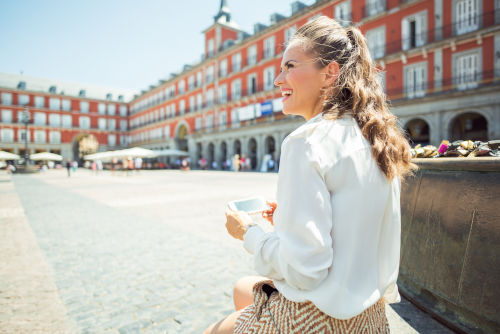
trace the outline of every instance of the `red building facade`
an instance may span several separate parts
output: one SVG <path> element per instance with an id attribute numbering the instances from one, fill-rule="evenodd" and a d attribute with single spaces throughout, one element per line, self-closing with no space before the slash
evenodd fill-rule
<path id="1" fill-rule="evenodd" d="M 334 18 L 344 25 L 355 25 L 365 34 L 372 57 L 381 71 L 379 77 L 391 103 L 393 113 L 398 116 L 414 143 L 437 145 L 443 139 L 471 139 L 484 140 L 500 138 L 500 101 L 499 97 L 500 57 L 500 0 L 320 0 L 309 6 L 295 0 L 291 5 L 293 14 L 287 17 L 276 13 L 270 16 L 269 25 L 255 24 L 253 35 L 242 31 L 232 20 L 226 1 L 221 1 L 219 10 L 212 25 L 205 30 L 204 54 L 200 63 L 184 65 L 183 70 L 143 92 L 126 105 L 130 111 L 128 117 L 129 125 L 128 132 L 116 132 L 116 142 L 120 143 L 120 137 L 129 138 L 130 145 L 161 149 L 166 148 L 177 148 L 189 151 L 191 160 L 195 162 L 204 157 L 220 166 L 235 154 L 245 155 L 252 159 L 252 168 L 259 169 L 266 154 L 278 159 L 282 140 L 303 121 L 299 117 L 285 116 L 281 111 L 281 95 L 272 82 L 279 72 L 281 59 L 287 41 L 299 27 L 310 20 L 322 15 Z M 90 101 L 91 131 L 100 116 L 95 105 L 109 101 Z M 72 98 L 71 104 L 75 114 L 72 123 L 74 127 L 80 114 L 78 107 L 79 98 Z M 81 132 L 62 129 L 61 138 L 74 141 L 74 135 Z M 93 131 L 99 142 L 105 143 L 109 131 Z M 11 90 L 13 102 L 18 90 Z M 108 116 L 122 120 L 121 116 Z"/>

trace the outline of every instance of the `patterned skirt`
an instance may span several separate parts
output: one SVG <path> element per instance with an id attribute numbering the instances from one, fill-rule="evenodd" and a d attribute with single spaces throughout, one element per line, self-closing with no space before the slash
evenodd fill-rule
<path id="1" fill-rule="evenodd" d="M 277 291 L 271 280 L 256 283 L 253 288 L 254 303 L 244 309 L 236 321 L 234 329 L 234 333 L 240 334 L 247 333 L 286 334 L 330 333 L 335 334 L 342 333 L 384 334 L 390 333 L 388 321 L 385 312 L 385 304 L 383 298 L 360 314 L 352 318 L 344 320 L 333 318 L 322 312 L 311 301 L 301 302 L 295 302 L 285 299 L 282 294 Z"/>

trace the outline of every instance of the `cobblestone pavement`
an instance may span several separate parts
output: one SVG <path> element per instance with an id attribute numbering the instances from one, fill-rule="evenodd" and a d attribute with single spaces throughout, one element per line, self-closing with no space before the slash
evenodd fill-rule
<path id="1" fill-rule="evenodd" d="M 276 174 L 214 172 L 144 171 L 130 175 L 104 172 L 96 176 L 85 170 L 80 170 L 68 179 L 64 171 L 51 171 L 35 175 L 0 176 L 0 261 L 9 265 L 0 267 L 0 333 L 199 333 L 211 323 L 233 312 L 232 286 L 242 276 L 254 274 L 251 256 L 241 247 L 241 242 L 228 236 L 224 227 L 225 204 L 228 200 L 258 195 L 274 199 L 277 178 Z M 447 333 L 447 330 L 404 300 L 397 308 L 386 307 L 393 333 Z"/>

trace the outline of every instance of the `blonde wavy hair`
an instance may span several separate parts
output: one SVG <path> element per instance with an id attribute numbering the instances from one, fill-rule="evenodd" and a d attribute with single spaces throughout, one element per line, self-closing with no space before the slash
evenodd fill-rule
<path id="1" fill-rule="evenodd" d="M 376 78 L 377 70 L 372 60 L 364 37 L 358 29 L 353 27 L 343 28 L 338 22 L 325 16 L 321 16 L 299 28 L 288 43 L 301 43 L 306 53 L 312 57 L 321 69 L 333 61 L 339 63 L 339 73 L 334 85 L 324 90 L 323 116 L 327 119 L 337 119 L 346 114 L 351 114 L 358 124 L 364 137 L 371 143 L 371 152 L 379 167 L 387 179 L 391 180 L 395 177 L 403 178 L 417 168 L 411 161 L 410 145 L 395 116 L 390 112 L 383 89 Z"/>

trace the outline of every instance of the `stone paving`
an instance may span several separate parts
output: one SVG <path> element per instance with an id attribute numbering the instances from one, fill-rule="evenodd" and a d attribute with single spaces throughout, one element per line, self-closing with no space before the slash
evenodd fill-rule
<path id="1" fill-rule="evenodd" d="M 0 324 L 0 333 L 200 333 L 207 325 L 233 312 L 232 286 L 242 276 L 254 274 L 251 256 L 243 249 L 240 241 L 232 239 L 224 229 L 225 204 L 228 200 L 258 195 L 274 199 L 277 174 L 216 172 L 143 171 L 129 175 L 106 172 L 96 175 L 86 170 L 79 170 L 68 179 L 64 171 L 51 171 L 34 175 L 0 175 Z M 386 308 L 393 333 L 450 333 L 446 329 L 404 300 L 401 304 Z"/>

